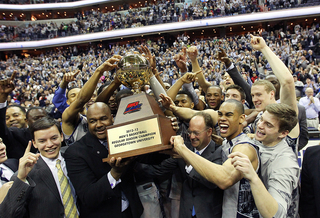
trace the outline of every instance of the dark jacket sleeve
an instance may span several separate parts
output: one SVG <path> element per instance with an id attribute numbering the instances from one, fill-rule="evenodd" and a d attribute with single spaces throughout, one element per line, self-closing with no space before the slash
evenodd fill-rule
<path id="1" fill-rule="evenodd" d="M 306 146 L 308 142 L 309 138 L 308 133 L 307 122 L 306 117 L 306 113 L 305 108 L 301 105 L 298 104 L 298 108 L 299 112 L 298 116 L 299 122 L 300 132 L 299 139 L 298 150 L 300 150 Z"/>
<path id="2" fill-rule="evenodd" d="M 190 177 L 194 180 L 202 184 L 208 188 L 211 189 L 219 188 L 218 187 L 216 184 L 210 182 L 199 174 L 194 168 L 193 168 L 189 174 L 189 178 Z M 221 165 L 222 164 L 221 153 L 221 145 L 215 152 L 213 156 L 209 161 L 213 162 L 213 163 Z"/>
<path id="3" fill-rule="evenodd" d="M 83 204 L 84 207 L 93 208 L 101 206 L 102 202 L 106 202 L 111 199 L 122 195 L 119 190 L 117 193 L 118 187 L 117 185 L 114 189 L 112 189 L 107 176 L 107 172 L 101 177 L 97 177 L 91 168 L 93 165 L 89 164 L 84 156 L 86 151 L 76 148 L 78 142 L 68 148 L 64 154 L 65 159 L 69 177 L 76 191 L 77 196 Z"/>
<path id="4" fill-rule="evenodd" d="M 237 66 L 233 66 L 235 67 L 227 71 L 228 72 L 230 76 L 233 80 L 236 85 L 238 85 L 243 88 L 244 91 L 246 95 L 246 100 L 249 105 L 250 108 L 253 108 L 253 104 L 251 96 L 251 88 L 250 86 L 244 79 L 238 71 L 236 67 Z"/>
<path id="5" fill-rule="evenodd" d="M 27 212 L 27 208 L 28 198 L 36 184 L 35 183 L 31 178 L 27 178 L 28 181 L 30 185 L 24 182 L 19 179 L 14 175 L 11 180 L 15 181 L 14 182 L 12 186 L 9 190 L 6 197 L 0 205 L 0 217 L 20 218 L 25 216 L 26 212 Z"/>
<path id="6" fill-rule="evenodd" d="M 316 192 L 314 185 L 320 185 L 318 184 L 314 184 L 314 175 L 315 170 L 319 170 L 314 164 L 312 160 L 316 157 L 316 161 L 319 154 L 315 154 L 320 152 L 319 148 L 316 151 L 311 147 L 306 150 L 306 151 L 304 155 L 301 174 L 301 191 L 299 207 L 299 213 L 301 218 L 304 218 L 319 217 L 320 214 L 317 214 L 317 209 L 318 211 L 319 206 L 316 199 L 319 197 L 315 196 L 320 194 Z M 317 164 L 315 165 L 319 165 L 317 160 Z M 316 167 L 316 169 L 313 168 Z"/>

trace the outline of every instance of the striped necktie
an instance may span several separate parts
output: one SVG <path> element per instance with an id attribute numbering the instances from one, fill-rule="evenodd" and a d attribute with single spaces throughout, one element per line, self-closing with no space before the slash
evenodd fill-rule
<path id="1" fill-rule="evenodd" d="M 65 217 L 68 218 L 78 218 L 78 216 L 76 206 L 74 202 L 74 199 L 72 194 L 70 185 L 69 185 L 67 177 L 64 174 L 62 170 L 60 162 L 62 162 L 58 159 L 57 158 L 56 166 L 58 170 L 58 176 L 61 192 L 63 203 L 65 210 Z"/>

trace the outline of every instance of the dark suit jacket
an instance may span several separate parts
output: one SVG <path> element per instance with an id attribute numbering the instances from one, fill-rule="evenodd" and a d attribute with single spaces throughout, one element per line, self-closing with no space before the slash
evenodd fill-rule
<path id="1" fill-rule="evenodd" d="M 244 91 L 246 95 L 246 100 L 249 105 L 249 108 L 253 108 L 254 107 L 251 96 L 251 89 L 250 85 L 246 82 L 242 76 L 238 71 L 236 66 L 234 66 L 234 68 L 230 70 L 227 71 L 230 76 L 236 85 L 238 85 L 243 88 Z"/>
<path id="2" fill-rule="evenodd" d="M 300 208 L 299 212 L 301 218 L 319 218 L 320 216 L 320 159 L 320 146 L 308 147 L 304 155 L 301 176 L 301 183 Z"/>
<path id="3" fill-rule="evenodd" d="M 40 157 L 37 163 L 34 167 L 30 172 L 27 179 L 30 185 L 23 182 L 14 175 L 12 179 L 14 182 L 2 204 L 0 204 L 0 217 L 13 218 L 15 217 L 20 218 L 24 217 L 41 218 L 64 218 L 64 207 L 60 197 L 58 189 L 54 179 L 51 172 L 49 168 L 42 158 Z"/>
<path id="4" fill-rule="evenodd" d="M 29 140 L 32 140 L 32 136 L 30 130 L 27 128 L 19 128 L 13 127 L 7 128 L 5 119 L 6 113 L 6 107 L 1 109 L 0 110 L 0 136 L 3 140 L 3 141 L 6 146 L 7 154 L 8 158 L 12 158 L 19 159 L 23 156 L 26 148 L 28 144 Z M 32 146 L 31 151 L 32 152 L 34 153 L 38 150 L 33 147 Z"/>
<path id="5" fill-rule="evenodd" d="M 188 175 L 186 172 L 185 167 L 186 165 L 183 159 L 178 159 L 170 158 L 165 160 L 159 165 L 149 165 L 141 164 L 136 168 L 140 171 L 150 176 L 163 176 L 169 173 L 178 168 L 179 168 L 182 174 L 183 184 L 181 196 L 180 201 L 180 218 L 191 218 L 192 214 L 192 209 L 194 205 L 195 208 L 196 216 L 199 218 L 208 218 L 206 217 L 220 218 L 222 214 L 222 205 L 223 191 L 214 184 L 208 181 L 200 175 L 197 171 L 193 169 Z M 221 153 L 221 146 L 216 145 L 212 140 L 209 145 L 202 154 L 201 156 L 206 159 L 217 164 L 222 164 Z M 192 150 L 191 146 L 187 147 Z"/>
<path id="6" fill-rule="evenodd" d="M 4 165 L 10 169 L 11 169 L 13 173 L 17 171 L 18 170 L 19 162 L 17 159 L 7 159 L 4 163 L 3 161 L 3 165 Z M 6 178 L 9 180 L 10 180 L 10 178 Z"/>
<path id="7" fill-rule="evenodd" d="M 2 163 L 5 165 L 9 168 L 14 172 L 16 172 L 18 169 L 19 164 L 19 160 L 17 159 L 8 159 L 4 162 Z"/>
<path id="8" fill-rule="evenodd" d="M 298 150 L 300 150 L 307 145 L 309 139 L 308 132 L 307 124 L 306 115 L 305 107 L 299 104 L 297 104 L 298 108 L 298 120 L 299 122 L 300 132 L 298 144 Z"/>
<path id="9" fill-rule="evenodd" d="M 121 175 L 121 183 L 117 185 L 113 190 L 111 187 L 107 175 L 111 168 L 109 164 L 101 161 L 108 156 L 108 151 L 99 141 L 96 137 L 92 135 L 88 132 L 87 134 L 68 148 L 65 153 L 65 158 L 69 177 L 75 189 L 78 198 L 78 202 L 81 218 L 87 217 L 90 218 L 105 218 L 109 217 L 116 218 L 121 217 L 121 190 L 123 192 L 129 201 L 131 211 L 134 218 L 140 217 L 143 211 L 142 205 L 136 189 L 133 177 L 133 171 L 129 165 L 128 169 Z"/>

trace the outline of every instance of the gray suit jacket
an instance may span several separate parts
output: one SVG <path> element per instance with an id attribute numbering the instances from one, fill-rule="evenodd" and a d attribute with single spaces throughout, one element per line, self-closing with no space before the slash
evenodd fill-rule
<path id="1" fill-rule="evenodd" d="M 23 182 L 14 175 L 12 179 L 14 182 L 6 197 L 0 206 L 0 217 L 7 218 L 20 218 L 24 217 L 41 218 L 64 218 L 64 207 L 60 197 L 60 195 L 52 174 L 49 168 L 42 158 L 40 157 L 37 163 L 28 175 L 27 180 L 30 185 Z"/>
<path id="2" fill-rule="evenodd" d="M 199 174 L 196 170 L 192 169 L 190 173 L 186 173 L 185 167 L 186 165 L 183 159 L 178 159 L 170 158 L 165 160 L 159 165 L 152 165 L 140 164 L 136 169 L 140 171 L 151 177 L 160 177 L 172 173 L 172 171 L 178 168 L 181 171 L 182 175 L 183 184 L 180 202 L 180 218 L 191 217 L 193 205 L 195 207 L 196 215 L 199 218 L 213 217 L 214 218 L 220 218 L 222 214 L 222 205 L 223 191 L 214 184 L 208 181 Z M 202 154 L 201 156 L 206 159 L 217 164 L 222 164 L 221 153 L 221 146 L 216 145 L 212 140 L 209 145 Z M 190 146 L 186 146 L 191 150 L 194 149 Z"/>

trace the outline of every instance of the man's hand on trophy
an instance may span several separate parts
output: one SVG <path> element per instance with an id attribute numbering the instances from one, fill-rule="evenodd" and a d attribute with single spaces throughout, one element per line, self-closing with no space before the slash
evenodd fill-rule
<path id="1" fill-rule="evenodd" d="M 171 136 L 170 141 L 170 142 L 173 146 L 173 151 L 178 154 L 180 155 L 181 154 L 183 149 L 187 147 L 185 146 L 183 138 L 179 135 L 176 136 Z"/>
<path id="2" fill-rule="evenodd" d="M 179 125 L 176 117 L 168 116 L 166 117 L 170 118 L 171 123 L 172 127 L 175 131 L 179 130 Z"/>
<path id="3" fill-rule="evenodd" d="M 145 54 L 145 56 L 149 62 L 152 69 L 153 70 L 157 69 L 156 68 L 156 65 L 155 56 L 151 54 L 151 53 L 147 46 L 140 45 L 142 46 L 138 47 L 138 48 L 140 52 L 140 53 Z"/>
<path id="4" fill-rule="evenodd" d="M 172 110 L 173 107 L 175 107 L 175 105 L 173 101 L 170 97 L 163 94 L 160 94 L 159 96 L 161 99 L 159 101 L 165 109 L 170 110 Z"/>
<path id="5" fill-rule="evenodd" d="M 185 74 L 181 77 L 182 82 L 185 83 L 189 83 L 194 82 L 197 76 L 197 73 L 198 75 L 201 71 L 202 70 L 198 71 L 194 73 L 189 72 Z"/>
<path id="6" fill-rule="evenodd" d="M 116 66 L 117 68 L 117 63 L 115 62 L 119 62 L 122 57 L 123 56 L 118 55 L 114 55 L 106 61 L 100 66 L 99 66 L 97 70 L 101 73 L 104 73 L 102 72 L 113 70 Z"/>
<path id="7" fill-rule="evenodd" d="M 112 167 L 111 172 L 110 170 L 112 176 L 115 180 L 119 180 L 122 174 L 127 167 L 136 157 L 132 157 L 123 159 L 120 157 L 117 158 L 113 157 L 112 157 L 108 163 Z"/>

